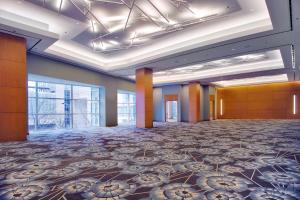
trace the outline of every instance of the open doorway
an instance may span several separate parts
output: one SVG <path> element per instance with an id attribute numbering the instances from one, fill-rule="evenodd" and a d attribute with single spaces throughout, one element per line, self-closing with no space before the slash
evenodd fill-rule
<path id="1" fill-rule="evenodd" d="M 168 122 L 178 122 L 178 96 L 176 95 L 166 95 L 164 96 L 165 106 L 165 121 Z"/>
<path id="2" fill-rule="evenodd" d="M 178 114 L 177 107 L 177 103 L 178 105 L 177 99 L 175 102 L 175 100 L 173 101 L 166 101 L 166 121 L 169 122 L 177 122 L 178 120 L 178 119 L 177 112 Z"/>

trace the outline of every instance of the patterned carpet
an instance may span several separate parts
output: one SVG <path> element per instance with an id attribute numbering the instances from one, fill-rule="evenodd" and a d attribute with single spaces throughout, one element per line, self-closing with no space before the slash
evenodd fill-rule
<path id="1" fill-rule="evenodd" d="M 30 136 L 29 141 L 23 142 L 0 143 L 0 200 L 7 199 L 75 200 L 82 199 L 105 200 L 134 200 L 138 199 L 147 200 L 211 200 L 237 200 L 241 199 L 278 200 L 293 200 L 300 199 L 300 121 L 274 120 L 234 120 L 221 120 L 210 122 L 204 122 L 192 125 L 185 123 L 157 123 L 155 128 L 148 130 L 136 129 L 132 127 L 100 128 L 87 131 L 69 131 L 62 133 L 46 133 Z"/>

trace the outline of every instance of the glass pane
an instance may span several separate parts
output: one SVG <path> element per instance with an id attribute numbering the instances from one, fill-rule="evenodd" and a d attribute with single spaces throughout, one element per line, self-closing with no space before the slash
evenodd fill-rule
<path id="1" fill-rule="evenodd" d="M 91 100 L 99 100 L 99 88 L 92 88 L 91 95 Z"/>
<path id="2" fill-rule="evenodd" d="M 34 98 L 28 98 L 28 113 L 31 114 L 36 114 L 36 99 Z"/>
<path id="3" fill-rule="evenodd" d="M 71 88 L 71 86 L 70 85 L 56 84 L 50 83 L 38 82 L 38 97 L 54 98 L 63 98 L 65 97 L 65 91 L 69 91 L 66 93 L 70 94 Z"/>
<path id="4" fill-rule="evenodd" d="M 98 114 L 100 110 L 99 111 L 99 106 L 100 102 L 98 101 L 92 101 L 91 104 L 91 113 L 96 114 Z"/>
<path id="5" fill-rule="evenodd" d="M 128 103 L 129 100 L 128 97 L 129 99 L 128 94 L 122 93 L 118 93 L 118 98 L 117 96 L 118 100 L 117 99 L 118 103 Z"/>
<path id="6" fill-rule="evenodd" d="M 128 104 L 124 104 L 122 103 L 123 104 L 118 104 L 118 113 L 122 114 L 130 112 L 129 111 Z"/>
<path id="7" fill-rule="evenodd" d="M 39 98 L 38 101 L 38 114 L 64 114 L 65 112 L 68 113 L 70 112 L 70 105 L 68 105 L 66 104 L 66 107 L 65 106 L 65 101 L 66 100 L 58 99 L 49 99 Z M 66 103 L 68 103 L 70 103 L 67 101 Z M 67 109 L 65 111 L 65 108 Z"/>
<path id="8" fill-rule="evenodd" d="M 123 91 L 118 93 L 118 123 L 123 123 L 134 122 L 136 119 L 136 95 L 130 92 L 125 92 Z"/>
<path id="9" fill-rule="evenodd" d="M 37 129 L 57 129 L 64 128 L 68 126 L 70 126 L 69 125 L 65 123 L 65 115 L 38 115 L 38 122 Z"/>
<path id="10" fill-rule="evenodd" d="M 74 114 L 73 117 L 73 128 L 81 128 L 90 127 L 91 125 L 91 114 Z"/>
<path id="11" fill-rule="evenodd" d="M 129 102 L 130 103 L 136 103 L 136 96 L 134 94 L 130 94 L 129 99 L 130 97 Z"/>
<path id="12" fill-rule="evenodd" d="M 28 87 L 36 87 L 36 82 L 34 81 L 28 81 Z"/>
<path id="13" fill-rule="evenodd" d="M 91 117 L 91 125 L 94 126 L 100 126 L 100 123 L 99 116 L 100 118 L 99 114 L 92 114 Z"/>
<path id="14" fill-rule="evenodd" d="M 118 123 L 124 123 L 128 122 L 128 114 L 118 114 Z"/>
<path id="15" fill-rule="evenodd" d="M 36 119 L 36 115 L 30 114 L 28 116 L 28 129 L 30 130 L 34 130 L 35 128 Z"/>
<path id="16" fill-rule="evenodd" d="M 34 87 L 35 88 L 29 87 L 28 88 L 28 97 L 36 97 L 36 88 Z"/>
<path id="17" fill-rule="evenodd" d="M 91 92 L 92 88 L 91 87 L 77 86 L 73 86 L 73 97 L 74 99 L 78 99 L 91 100 Z"/>
<path id="18" fill-rule="evenodd" d="M 73 113 L 77 114 L 86 113 L 91 113 L 91 101 L 89 101 L 85 99 L 76 99 L 78 100 L 73 100 Z"/>

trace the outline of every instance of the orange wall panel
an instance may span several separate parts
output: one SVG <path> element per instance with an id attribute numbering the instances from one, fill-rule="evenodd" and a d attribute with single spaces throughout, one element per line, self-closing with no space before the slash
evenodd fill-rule
<path id="1" fill-rule="evenodd" d="M 26 140 L 27 132 L 27 80 L 26 57 L 26 43 L 25 39 L 5 34 L 0 33 L 0 141 L 13 141 Z"/>
<path id="2" fill-rule="evenodd" d="M 189 121 L 190 123 L 194 123 L 199 122 L 201 117 L 200 114 L 200 84 L 198 83 L 189 83 Z"/>
<path id="3" fill-rule="evenodd" d="M 149 128 L 153 127 L 153 93 L 152 74 L 152 70 L 150 69 L 144 68 L 142 69 L 138 69 L 136 72 L 136 126 L 139 128 Z"/>
<path id="4" fill-rule="evenodd" d="M 299 107 L 300 99 L 300 82 L 288 82 L 286 83 L 278 83 L 258 85 L 246 86 L 231 87 L 227 88 L 221 88 L 217 89 L 217 117 L 220 119 L 300 119 L 300 111 Z M 293 94 L 297 95 L 297 112 L 295 116 L 293 113 Z M 223 115 L 221 115 L 221 98 L 223 102 Z"/>

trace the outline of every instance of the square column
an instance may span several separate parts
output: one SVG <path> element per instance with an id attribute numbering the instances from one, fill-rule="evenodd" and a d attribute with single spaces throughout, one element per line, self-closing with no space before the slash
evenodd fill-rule
<path id="1" fill-rule="evenodd" d="M 188 88 L 189 86 L 189 122 L 191 123 L 195 123 L 199 122 L 201 118 L 200 111 L 200 84 L 196 82 L 190 82 Z"/>
<path id="2" fill-rule="evenodd" d="M 10 35 L 6 34 L 0 33 L 0 142 L 7 141 L 19 141 L 26 140 L 27 132 L 27 79 L 26 56 L 26 43 L 25 39 Z"/>
<path id="3" fill-rule="evenodd" d="M 153 126 L 153 86 L 152 73 L 153 75 L 152 69 L 144 68 L 136 70 L 136 126 L 139 128 L 152 128 Z"/>

